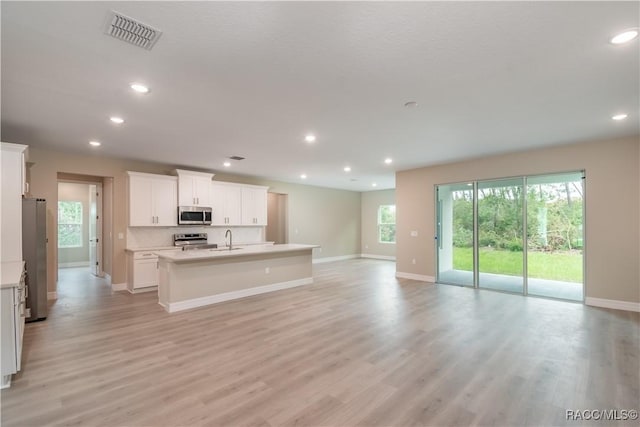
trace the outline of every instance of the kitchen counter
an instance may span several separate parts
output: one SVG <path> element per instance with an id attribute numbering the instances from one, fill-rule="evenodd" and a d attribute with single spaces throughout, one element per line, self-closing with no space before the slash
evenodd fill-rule
<path id="1" fill-rule="evenodd" d="M 287 252 L 307 251 L 320 246 L 314 245 L 292 244 L 280 244 L 278 245 L 255 245 L 240 247 L 234 246 L 232 250 L 223 247 L 214 249 L 199 249 L 183 251 L 165 251 L 157 253 L 159 259 L 163 259 L 169 262 L 180 263 L 204 260 L 211 260 L 223 258 L 242 257 L 250 257 Z"/>
<path id="2" fill-rule="evenodd" d="M 8 288 L 15 287 L 20 285 L 22 275 L 24 268 L 24 261 L 18 261 L 14 262 L 6 262 L 0 264 L 0 288 Z"/>
<path id="3" fill-rule="evenodd" d="M 158 252 L 159 285 L 158 290 L 159 303 L 170 313 L 216 303 L 313 283 L 312 266 L 312 251 L 318 245 L 290 244 L 254 245 L 232 250 L 222 248 L 209 250 L 171 251 Z"/>
<path id="4" fill-rule="evenodd" d="M 170 246 L 155 246 L 157 247 L 135 248 L 126 248 L 125 251 L 128 252 L 143 252 L 145 251 L 150 252 L 172 250 L 180 250 L 182 247 Z M 274 242 L 237 242 L 239 243 L 234 243 L 234 247 L 238 246 L 239 247 L 250 246 L 259 245 L 257 246 L 264 245 L 273 245 Z M 223 242 L 218 242 L 219 249 L 220 248 L 224 247 L 225 243 Z M 211 243 L 216 243 L 215 241 Z"/>

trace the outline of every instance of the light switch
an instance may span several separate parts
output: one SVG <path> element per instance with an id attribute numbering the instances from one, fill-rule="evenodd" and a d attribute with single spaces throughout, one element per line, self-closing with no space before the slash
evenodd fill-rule
<path id="1" fill-rule="evenodd" d="M 412 230 L 410 233 L 411 237 L 417 237 L 418 235 L 418 231 L 416 230 Z"/>
<path id="2" fill-rule="evenodd" d="M 124 238 L 124 233 L 120 232 L 119 234 L 118 232 L 118 238 L 119 240 L 123 240 Z"/>

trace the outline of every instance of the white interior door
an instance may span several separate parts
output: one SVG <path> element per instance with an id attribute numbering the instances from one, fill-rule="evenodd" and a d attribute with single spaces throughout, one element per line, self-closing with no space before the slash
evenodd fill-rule
<path id="1" fill-rule="evenodd" d="M 90 203 L 89 226 L 89 247 L 90 269 L 91 273 L 96 276 L 102 276 L 102 220 L 101 216 L 102 206 L 102 185 L 98 184 L 89 186 L 90 197 L 89 198 Z"/>

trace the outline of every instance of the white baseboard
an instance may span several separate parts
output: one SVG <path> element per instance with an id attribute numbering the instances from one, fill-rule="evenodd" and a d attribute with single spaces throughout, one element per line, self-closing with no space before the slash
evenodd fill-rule
<path id="1" fill-rule="evenodd" d="M 397 271 L 395 275 L 398 278 L 402 278 L 414 280 L 427 282 L 431 283 L 435 283 L 435 277 L 432 276 L 422 275 L 411 273 L 399 272 Z"/>
<path id="2" fill-rule="evenodd" d="M 55 291 L 51 292 L 48 292 L 47 295 L 47 299 L 50 300 L 57 300 L 57 292 Z"/>
<path id="3" fill-rule="evenodd" d="M 62 263 L 58 263 L 58 268 L 64 268 L 83 267 L 87 267 L 90 265 L 89 261 L 82 261 L 78 262 L 72 262 Z"/>
<path id="4" fill-rule="evenodd" d="M 640 312 L 640 303 L 624 301 L 617 300 L 603 299 L 599 298 L 585 297 L 585 304 L 591 306 L 606 308 L 621 310 L 627 311 Z"/>
<path id="5" fill-rule="evenodd" d="M 122 291 L 127 290 L 127 283 L 115 283 L 117 284 L 112 283 L 111 287 L 113 292 Z"/>
<path id="6" fill-rule="evenodd" d="M 313 283 L 313 277 L 300 279 L 267 285 L 209 296 L 182 301 L 174 303 L 159 303 L 167 312 L 172 313 L 179 311 L 190 309 L 222 302 L 246 297 L 300 286 L 311 284 Z"/>
<path id="7" fill-rule="evenodd" d="M 359 257 L 364 258 L 377 259 L 384 260 L 395 261 L 397 257 L 393 256 L 389 256 L 370 254 L 366 254 L 364 253 L 359 255 L 361 256 Z"/>
<path id="8" fill-rule="evenodd" d="M 360 258 L 359 254 L 351 254 L 353 255 L 348 255 L 332 257 L 316 258 L 313 259 L 312 262 L 314 264 L 332 262 Z"/>
<path id="9" fill-rule="evenodd" d="M 158 288 L 157 286 L 152 286 L 150 287 L 140 288 L 132 290 L 128 288 L 126 289 L 129 293 L 134 294 L 144 293 L 147 292 L 157 292 Z"/>

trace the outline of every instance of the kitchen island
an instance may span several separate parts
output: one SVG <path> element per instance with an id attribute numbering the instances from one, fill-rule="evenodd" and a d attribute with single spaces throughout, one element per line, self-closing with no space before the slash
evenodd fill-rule
<path id="1" fill-rule="evenodd" d="M 264 293 L 313 283 L 312 270 L 312 250 L 318 245 L 286 244 L 277 245 L 257 245 L 231 249 L 227 248 L 158 252 L 159 285 L 158 290 L 159 303 L 170 313 L 202 306 Z"/>

